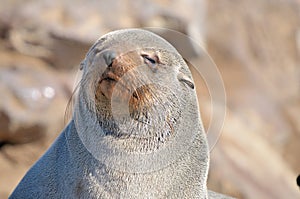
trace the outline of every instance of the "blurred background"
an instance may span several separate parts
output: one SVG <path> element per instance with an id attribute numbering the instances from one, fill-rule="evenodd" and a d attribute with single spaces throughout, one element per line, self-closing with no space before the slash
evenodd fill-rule
<path id="1" fill-rule="evenodd" d="M 112 30 L 133 27 L 158 27 L 169 28 L 186 34 L 205 47 L 211 57 L 217 65 L 223 79 L 227 96 L 226 116 L 220 139 L 211 153 L 211 161 L 208 184 L 209 189 L 245 199 L 289 199 L 300 198 L 300 191 L 296 184 L 296 178 L 300 171 L 300 35 L 300 0 L 241 0 L 237 1 L 227 0 L 142 0 L 138 1 L 120 0 L 104 0 L 98 1 L 68 0 L 1 0 L 0 13 L 0 198 L 7 198 L 29 168 L 44 152 L 66 125 L 65 114 L 68 102 L 71 97 L 77 71 L 81 62 L 90 46 L 102 35 Z M 172 43 L 187 57 L 203 67 L 207 67 L 203 52 L 199 51 L 191 45 L 162 31 L 160 34 Z M 206 128 L 210 122 L 211 102 L 205 83 L 196 73 L 195 78 L 202 117 Z"/>

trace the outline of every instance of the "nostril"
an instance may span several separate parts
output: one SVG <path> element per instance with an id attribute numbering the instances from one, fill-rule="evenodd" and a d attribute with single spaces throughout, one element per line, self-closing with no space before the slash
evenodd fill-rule
<path id="1" fill-rule="evenodd" d="M 112 66 L 113 61 L 116 57 L 116 53 L 113 51 L 108 51 L 110 50 L 103 52 L 103 57 L 107 66 L 110 67 Z"/>

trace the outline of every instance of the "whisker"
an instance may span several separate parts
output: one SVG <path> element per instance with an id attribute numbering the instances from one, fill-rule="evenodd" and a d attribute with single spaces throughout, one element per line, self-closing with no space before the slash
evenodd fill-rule
<path id="1" fill-rule="evenodd" d="M 72 92 L 67 104 L 64 115 L 64 125 L 66 125 L 72 117 L 74 106 L 75 97 L 80 87 L 81 81 L 83 80 L 80 80 L 77 84 Z"/>

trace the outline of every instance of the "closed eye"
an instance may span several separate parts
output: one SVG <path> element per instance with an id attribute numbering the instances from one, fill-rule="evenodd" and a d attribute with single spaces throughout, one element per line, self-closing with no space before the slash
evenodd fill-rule
<path id="1" fill-rule="evenodd" d="M 155 64 L 157 63 L 156 60 L 155 60 L 148 55 L 144 54 L 140 55 L 145 59 L 146 62 L 149 62 L 154 65 Z"/>

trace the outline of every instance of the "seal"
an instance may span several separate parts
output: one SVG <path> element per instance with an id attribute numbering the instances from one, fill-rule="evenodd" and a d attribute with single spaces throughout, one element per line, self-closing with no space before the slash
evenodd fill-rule
<path id="1" fill-rule="evenodd" d="M 83 72 L 77 96 L 75 100 L 74 113 L 71 121 L 49 149 L 27 173 L 9 198 L 209 198 L 230 198 L 207 190 L 207 179 L 209 164 L 209 151 L 206 137 L 200 117 L 194 85 L 191 74 L 184 60 L 172 45 L 157 35 L 148 31 L 139 29 L 127 29 L 111 32 L 101 37 L 90 49 L 80 67 Z"/>

